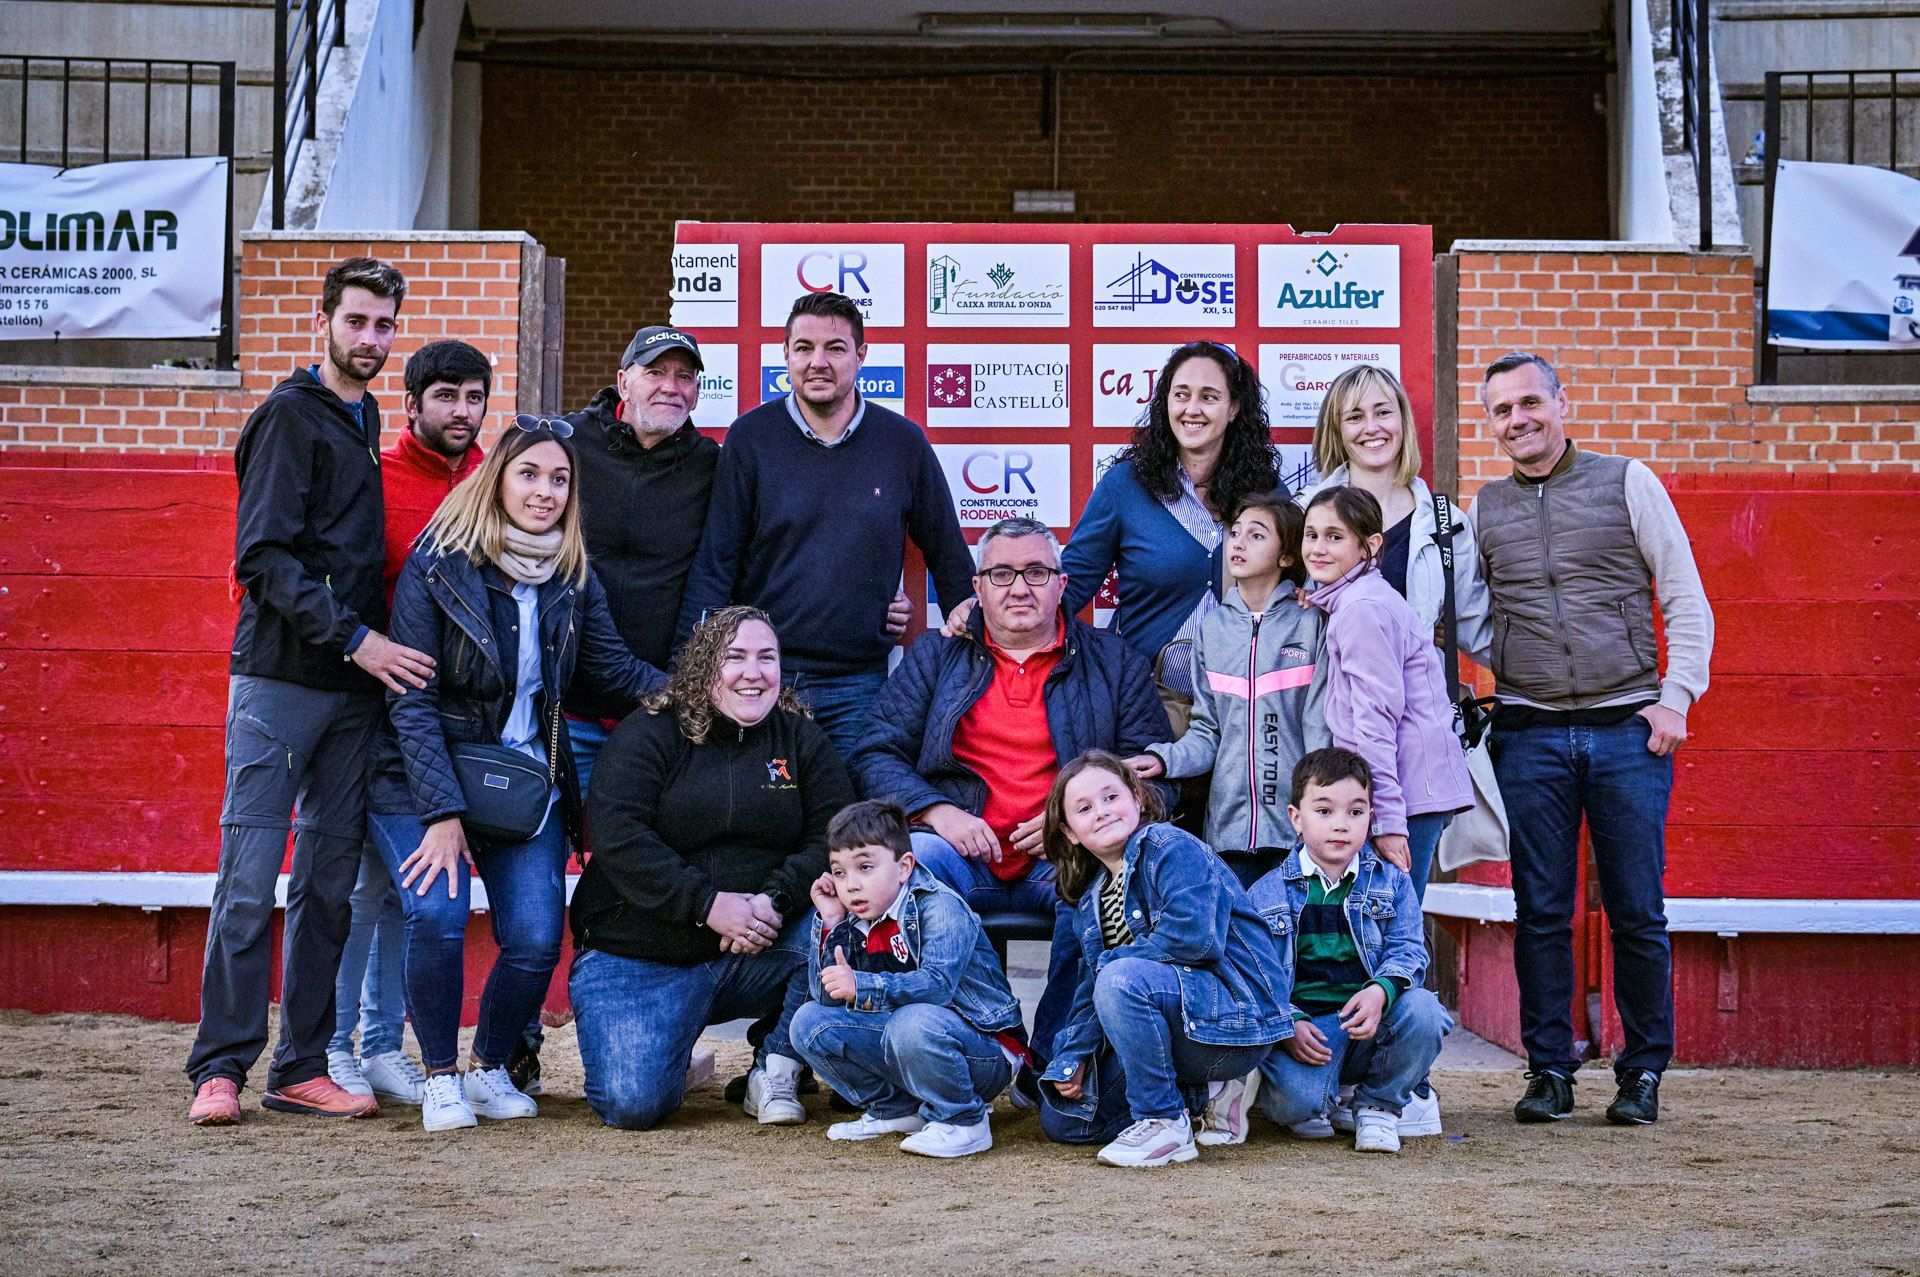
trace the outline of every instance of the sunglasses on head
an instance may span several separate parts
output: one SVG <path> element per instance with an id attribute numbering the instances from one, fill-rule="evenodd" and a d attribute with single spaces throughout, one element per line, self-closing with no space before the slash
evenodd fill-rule
<path id="1" fill-rule="evenodd" d="M 548 418 L 530 414 L 518 414 L 514 419 L 512 427 L 530 433 L 545 432 L 560 440 L 570 438 L 574 432 L 572 424 L 563 417 Z"/>

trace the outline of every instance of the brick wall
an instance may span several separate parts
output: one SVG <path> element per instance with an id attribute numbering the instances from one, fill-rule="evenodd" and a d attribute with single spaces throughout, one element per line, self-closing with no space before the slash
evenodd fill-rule
<path id="1" fill-rule="evenodd" d="M 542 247 L 522 234 L 410 233 L 370 241 L 287 233 L 243 236 L 236 372 L 90 369 L 40 369 L 0 375 L 0 449 L 230 455 L 240 427 L 262 396 L 289 371 L 324 358 L 324 344 L 312 328 L 322 280 L 329 267 L 347 256 L 372 255 L 395 264 L 410 281 L 393 355 L 371 389 L 383 406 L 389 437 L 401 424 L 402 371 L 407 355 L 429 341 L 457 336 L 482 348 L 496 363 L 491 409 L 511 413 L 537 369 L 537 359 L 522 376 L 523 280 L 541 280 Z"/>
<path id="2" fill-rule="evenodd" d="M 525 229 L 567 262 L 566 403 L 576 406 L 607 382 L 635 327 L 666 319 L 673 221 L 1038 221 L 1011 213 L 1013 190 L 1052 186 L 1054 143 L 1042 134 L 1042 79 L 1032 72 L 847 78 L 847 54 L 819 69 L 842 79 L 802 78 L 816 68 L 798 51 L 780 51 L 781 77 L 727 71 L 575 70 L 487 63 L 482 134 L 482 226 Z M 1075 71 L 1060 77 L 1060 185 L 1078 192 L 1077 220 L 1108 222 L 1289 222 L 1301 229 L 1327 229 L 1341 222 L 1432 222 L 1440 245 L 1461 237 L 1592 238 L 1609 234 L 1605 119 L 1593 109 L 1603 79 L 1588 75 L 1537 78 L 1243 75 L 1178 76 Z M 569 122 L 562 143 L 552 131 L 556 119 Z"/>
<path id="3" fill-rule="evenodd" d="M 1485 427 L 1478 394 L 1483 367 L 1508 350 L 1531 349 L 1558 367 L 1572 406 L 1569 435 L 1582 443 L 1644 459 L 1658 471 L 1812 471 L 1842 473 L 1913 470 L 1920 462 L 1920 401 L 1818 402 L 1823 392 L 1811 387 L 1753 387 L 1755 324 L 1752 258 L 1740 253 L 1702 255 L 1684 251 L 1625 251 L 1596 244 L 1584 251 L 1542 251 L 1521 246 L 1490 252 L 1459 244 L 1458 320 L 1461 495 L 1510 470 Z"/>

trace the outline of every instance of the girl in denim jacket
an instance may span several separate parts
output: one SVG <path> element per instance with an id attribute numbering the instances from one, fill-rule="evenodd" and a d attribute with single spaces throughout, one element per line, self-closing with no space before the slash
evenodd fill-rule
<path id="1" fill-rule="evenodd" d="M 1042 1125 L 1049 1138 L 1065 1143 L 1105 1143 L 1097 1158 L 1107 1165 L 1154 1167 L 1197 1157 L 1190 1112 L 1205 1108 L 1208 1084 L 1246 1076 L 1291 1029 L 1273 937 L 1230 870 L 1203 842 L 1164 822 L 1157 796 L 1115 755 L 1091 750 L 1061 769 L 1047 803 L 1044 840 L 1062 898 L 1075 907 L 1074 923 L 1082 944 L 1081 980 L 1043 1080 Z"/>

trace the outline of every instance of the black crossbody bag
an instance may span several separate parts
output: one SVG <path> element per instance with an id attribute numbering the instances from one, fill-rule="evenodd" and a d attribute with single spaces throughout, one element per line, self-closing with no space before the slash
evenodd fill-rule
<path id="1" fill-rule="evenodd" d="M 539 830 L 546 817 L 553 785 L 557 778 L 560 712 L 556 703 L 549 734 L 547 767 L 542 768 L 533 758 L 516 749 L 497 744 L 465 743 L 453 745 L 450 749 L 454 770 L 468 808 L 460 818 L 469 837 L 500 846 L 526 842 Z"/>

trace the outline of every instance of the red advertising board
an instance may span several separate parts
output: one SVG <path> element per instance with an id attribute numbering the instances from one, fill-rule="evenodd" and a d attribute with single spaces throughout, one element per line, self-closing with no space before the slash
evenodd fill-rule
<path id="1" fill-rule="evenodd" d="M 1431 455 L 1434 327 L 1431 227 L 1353 224 L 1320 235 L 1282 225 L 1209 225 L 886 223 L 854 224 L 680 223 L 677 228 L 673 321 L 700 337 L 707 367 L 695 421 L 720 437 L 736 415 L 787 390 L 780 344 L 791 303 L 804 292 L 843 291 L 864 311 L 868 346 L 862 388 L 869 398 L 921 422 L 938 450 L 969 538 L 1000 518 L 1025 513 L 1068 533 L 1104 465 L 1126 444 L 1169 351 L 1203 337 L 1231 346 L 1259 368 L 1289 487 L 1311 480 L 1311 430 L 1326 384 L 1353 362 L 1380 362 L 1400 375 L 1412 402 L 1423 446 Z"/>

